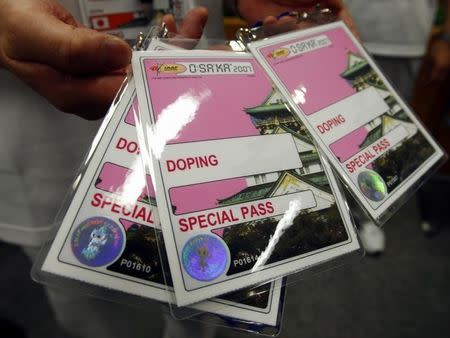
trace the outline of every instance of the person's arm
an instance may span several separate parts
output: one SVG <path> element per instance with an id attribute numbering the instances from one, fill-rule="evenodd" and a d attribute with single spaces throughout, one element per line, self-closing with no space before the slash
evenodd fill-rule
<path id="1" fill-rule="evenodd" d="M 314 8 L 319 3 L 322 8 L 330 8 L 337 17 L 345 22 L 354 34 L 358 36 L 354 23 L 346 7 L 341 0 L 325 0 L 321 1 L 309 0 L 236 0 L 235 7 L 239 14 L 251 25 L 252 25 L 258 21 L 262 22 L 264 26 L 269 27 L 279 24 L 284 25 L 293 19 L 287 16 L 279 20 L 276 17 L 280 14 L 287 11 L 308 11 Z"/>
<path id="2" fill-rule="evenodd" d="M 62 111 L 79 114 L 86 118 L 96 118 L 104 114 L 107 107 L 112 100 L 123 79 L 125 72 L 123 68 L 129 64 L 131 56 L 131 51 L 128 45 L 119 38 L 97 32 L 82 26 L 57 2 L 49 0 L 24 0 L 20 1 L 0 0 L 0 65 L 15 74 Z"/>
<path id="3" fill-rule="evenodd" d="M 18 1 L 0 0 L 0 66 L 13 73 L 62 111 L 76 114 L 89 119 L 99 118 L 105 114 L 123 80 L 131 58 L 131 50 L 127 43 L 116 37 L 95 31 L 82 26 L 63 7 L 53 0 L 24 0 Z M 202 25 L 206 20 L 207 13 L 205 9 L 199 8 L 188 14 L 181 28 L 183 35 L 199 37 Z M 175 29 L 169 20 L 170 29 Z"/>

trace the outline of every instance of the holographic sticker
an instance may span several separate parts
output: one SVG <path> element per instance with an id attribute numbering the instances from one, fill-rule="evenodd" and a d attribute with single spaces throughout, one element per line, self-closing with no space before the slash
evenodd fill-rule
<path id="1" fill-rule="evenodd" d="M 358 185 L 361 191 L 365 196 L 371 200 L 376 202 L 380 201 L 384 199 L 387 193 L 387 187 L 383 179 L 379 174 L 371 170 L 361 172 L 358 176 Z"/>
<path id="2" fill-rule="evenodd" d="M 110 219 L 103 217 L 93 217 L 87 219 L 77 226 L 72 235 L 71 242 L 72 252 L 79 262 L 88 266 L 95 267 L 103 266 L 114 261 L 119 257 L 123 250 L 125 245 L 125 234 L 123 228 Z"/>
<path id="3" fill-rule="evenodd" d="M 187 273 L 193 278 L 200 281 L 210 281 L 220 276 L 227 268 L 229 260 L 229 251 L 225 243 L 217 236 L 201 234 L 194 237 L 187 241 L 182 250 L 182 263 Z"/>

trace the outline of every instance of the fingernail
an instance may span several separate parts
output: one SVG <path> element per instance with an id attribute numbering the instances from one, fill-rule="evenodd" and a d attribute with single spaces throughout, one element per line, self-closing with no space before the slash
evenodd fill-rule
<path id="1" fill-rule="evenodd" d="M 129 46 L 124 41 L 119 38 L 111 36 L 104 40 L 102 47 L 101 56 L 102 54 L 105 61 L 105 66 L 112 69 L 116 69 L 121 68 L 126 66 L 130 63 L 131 57 L 131 50 Z"/>

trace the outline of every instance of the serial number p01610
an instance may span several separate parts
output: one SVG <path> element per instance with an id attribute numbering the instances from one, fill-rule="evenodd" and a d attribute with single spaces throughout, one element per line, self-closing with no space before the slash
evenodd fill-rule
<path id="1" fill-rule="evenodd" d="M 150 273 L 151 271 L 151 267 L 152 266 L 141 263 L 140 263 L 126 259 L 122 259 L 120 262 L 120 266 L 123 267 L 137 271 L 141 271 L 145 273 Z"/>

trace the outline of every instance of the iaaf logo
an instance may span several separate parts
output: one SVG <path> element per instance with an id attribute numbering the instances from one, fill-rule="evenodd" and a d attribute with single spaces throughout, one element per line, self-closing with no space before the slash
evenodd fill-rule
<path id="1" fill-rule="evenodd" d="M 172 74 L 178 74 L 183 73 L 187 70 L 186 66 L 185 66 L 181 64 L 155 64 L 150 67 L 150 71 L 155 71 L 159 76 L 161 73 Z"/>
<path id="2" fill-rule="evenodd" d="M 279 48 L 268 54 L 268 58 L 274 58 L 274 59 L 287 57 L 290 53 L 289 49 L 285 48 Z"/>

